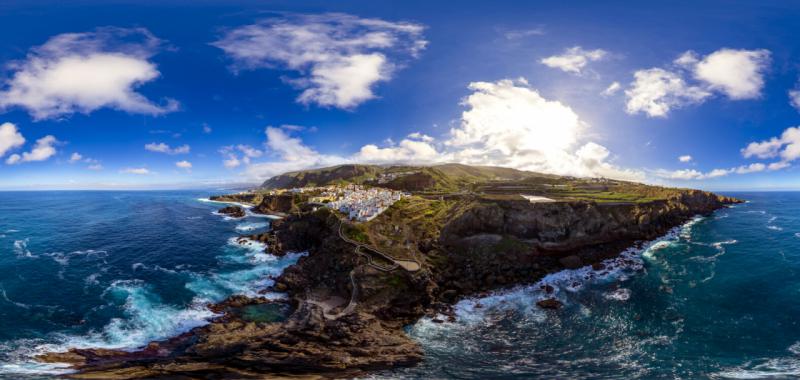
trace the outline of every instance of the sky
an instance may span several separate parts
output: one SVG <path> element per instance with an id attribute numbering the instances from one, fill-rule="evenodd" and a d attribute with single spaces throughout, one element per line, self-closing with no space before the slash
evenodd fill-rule
<path id="1" fill-rule="evenodd" d="M 133 189 L 226 186 L 257 183 L 282 172 L 348 163 L 427 165 L 446 162 L 501 166 L 562 175 L 615 178 L 664 185 L 720 190 L 800 189 L 800 96 L 799 3 L 786 1 L 656 1 L 641 3 L 614 1 L 408 1 L 400 2 L 350 1 L 165 1 L 158 2 L 104 1 L 3 1 L 0 11 L 0 189 Z"/>

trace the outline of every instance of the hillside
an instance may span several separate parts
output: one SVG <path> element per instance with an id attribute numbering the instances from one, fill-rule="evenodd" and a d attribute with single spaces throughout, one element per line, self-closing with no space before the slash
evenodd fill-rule
<path id="1" fill-rule="evenodd" d="M 530 196 L 544 197 L 556 201 L 591 201 L 599 203 L 638 203 L 669 199 L 678 196 L 685 190 L 600 178 L 578 178 L 545 174 L 500 167 L 484 166 L 472 166 L 460 164 L 445 164 L 429 166 L 383 166 L 354 164 L 285 173 L 271 178 L 262 185 L 261 190 L 270 190 L 314 186 L 341 185 L 350 183 L 382 187 L 410 192 L 422 196 L 446 196 L 470 195 L 492 200 L 519 200 L 523 197 Z"/>
<path id="2" fill-rule="evenodd" d="M 398 165 L 386 166 L 349 164 L 324 168 L 290 172 L 272 177 L 265 181 L 260 188 L 267 190 L 314 186 L 322 186 L 353 183 L 358 184 L 378 185 L 402 190 L 417 191 L 458 191 L 475 184 L 485 183 L 491 181 L 515 181 L 534 178 L 545 179 L 559 178 L 555 176 L 501 167 L 483 166 L 473 166 L 458 164 L 444 164 L 429 166 L 416 166 Z"/>

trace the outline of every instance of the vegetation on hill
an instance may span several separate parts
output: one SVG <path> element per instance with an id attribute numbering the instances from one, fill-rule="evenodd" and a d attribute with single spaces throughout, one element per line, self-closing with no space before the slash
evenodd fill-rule
<path id="1" fill-rule="evenodd" d="M 316 186 L 356 184 L 382 187 L 410 192 L 425 197 L 479 196 L 491 200 L 522 200 L 522 194 L 544 197 L 558 201 L 591 201 L 599 203 L 642 203 L 673 198 L 680 195 L 684 190 L 599 178 L 579 178 L 544 174 L 501 167 L 481 166 L 472 166 L 460 164 L 446 164 L 427 166 L 396 165 L 392 166 L 362 165 L 351 164 L 311 170 L 291 172 L 270 178 L 262 186 L 263 190 Z"/>

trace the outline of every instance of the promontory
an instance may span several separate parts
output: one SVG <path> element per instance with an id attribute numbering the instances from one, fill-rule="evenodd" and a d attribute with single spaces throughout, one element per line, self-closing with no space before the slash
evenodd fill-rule
<path id="1" fill-rule="evenodd" d="M 235 296 L 210 308 L 220 315 L 208 324 L 167 340 L 153 343 L 135 352 L 83 348 L 40 356 L 41 361 L 69 363 L 76 371 L 74 378 L 263 378 L 267 376 L 293 376 L 350 377 L 374 370 L 413 365 L 425 359 L 420 346 L 406 335 L 403 328 L 426 316 L 440 323 L 452 323 L 451 305 L 461 299 L 519 285 L 533 283 L 549 273 L 592 265 L 613 257 L 632 245 L 659 237 L 698 214 L 708 214 L 738 200 L 699 190 L 668 188 L 600 178 L 563 177 L 504 168 L 449 164 L 432 166 L 392 166 L 348 165 L 282 174 L 267 180 L 261 187 L 242 193 L 217 196 L 216 200 L 252 205 L 251 212 L 282 216 L 267 233 L 242 237 L 266 242 L 268 252 L 278 256 L 293 252 L 306 252 L 295 264 L 284 271 L 265 292 L 285 293 L 285 301 Z M 558 300 L 542 299 L 538 306 L 558 313 Z"/>

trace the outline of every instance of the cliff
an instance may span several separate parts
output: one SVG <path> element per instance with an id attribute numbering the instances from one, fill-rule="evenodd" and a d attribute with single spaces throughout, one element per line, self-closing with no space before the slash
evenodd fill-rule
<path id="1" fill-rule="evenodd" d="M 245 320 L 237 310 L 268 302 L 263 299 L 234 298 L 214 308 L 224 315 L 209 325 L 134 353 L 102 350 L 80 350 L 42 356 L 43 361 L 72 363 L 79 371 L 77 378 L 208 377 L 257 378 L 265 373 L 318 374 L 333 377 L 350 377 L 365 371 L 417 363 L 424 357 L 421 348 L 404 334 L 403 327 L 425 315 L 448 314 L 453 301 L 482 292 L 534 281 L 551 272 L 593 264 L 615 255 L 635 242 L 655 238 L 698 214 L 707 214 L 737 200 L 695 190 L 674 190 L 668 198 L 639 202 L 608 202 L 576 201 L 532 203 L 520 197 L 485 197 L 469 195 L 430 199 L 417 197 L 402 201 L 368 224 L 351 226 L 327 209 L 293 214 L 274 224 L 271 236 L 277 243 L 273 249 L 278 255 L 292 250 L 309 252 L 275 280 L 274 290 L 288 293 L 290 312 L 284 321 L 268 322 Z M 401 261 L 420 264 L 406 267 L 396 265 Z"/>
<path id="2" fill-rule="evenodd" d="M 242 193 L 236 194 L 214 196 L 210 197 L 210 200 L 222 202 L 233 202 L 252 205 L 252 211 L 257 213 L 264 214 L 278 215 L 287 214 L 295 210 L 298 204 L 303 201 L 302 196 L 289 193 L 278 194 L 254 193 Z"/>

